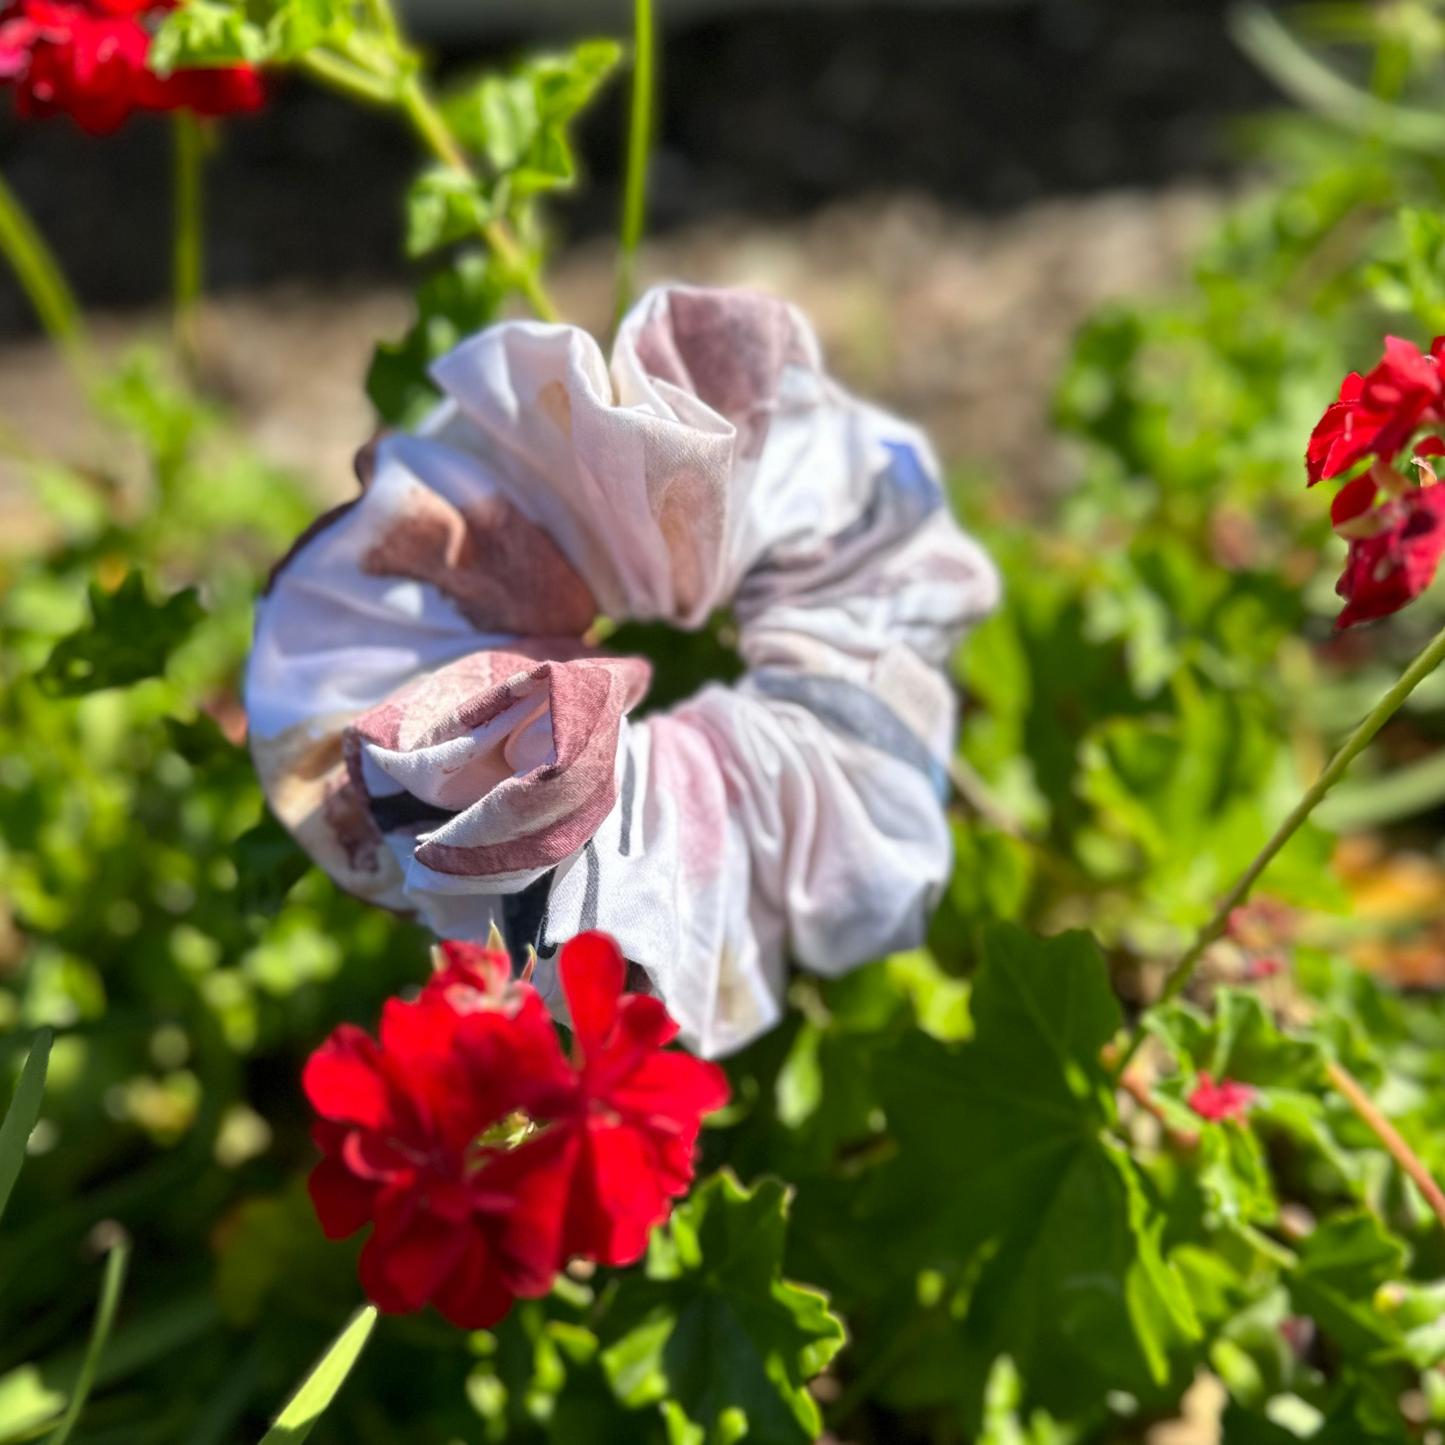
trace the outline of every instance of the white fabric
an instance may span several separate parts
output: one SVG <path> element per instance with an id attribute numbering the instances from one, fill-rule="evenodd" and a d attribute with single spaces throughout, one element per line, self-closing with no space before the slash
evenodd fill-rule
<path id="1" fill-rule="evenodd" d="M 762 295 L 668 287 L 648 293 L 623 323 L 609 368 L 593 339 L 576 328 L 530 322 L 503 323 L 465 341 L 433 369 L 447 397 L 419 435 L 383 439 L 373 480 L 357 503 L 293 552 L 260 606 L 246 695 L 254 752 L 273 810 L 344 887 L 391 908 L 413 911 L 443 936 L 481 938 L 496 921 L 516 955 L 536 945 L 539 985 L 553 993 L 555 944 L 587 926 L 613 933 L 701 1053 L 724 1054 L 765 1031 L 781 1014 L 787 959 L 827 975 L 920 941 L 952 860 L 940 789 L 955 726 L 953 695 L 941 672 L 963 631 L 997 604 L 994 567 L 947 513 L 932 452 L 919 432 L 847 394 L 823 372 L 814 336 L 797 311 Z M 697 628 L 731 605 L 748 674 L 734 689 L 712 686 L 673 711 L 631 722 L 625 715 L 646 689 L 646 668 L 585 644 L 594 613 Z"/>

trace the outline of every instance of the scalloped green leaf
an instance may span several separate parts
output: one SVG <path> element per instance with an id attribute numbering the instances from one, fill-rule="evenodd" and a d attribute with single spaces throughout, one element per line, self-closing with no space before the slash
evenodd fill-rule
<path id="1" fill-rule="evenodd" d="M 188 638 L 205 615 L 195 588 L 187 588 L 157 603 L 151 600 L 140 570 L 130 571 L 114 592 L 108 592 L 93 582 L 90 586 L 91 622 L 57 643 L 35 680 L 50 696 L 71 697 L 128 685 L 163 673 L 173 652 Z"/>
<path id="2" fill-rule="evenodd" d="M 735 1438 L 742 1425 L 748 1441 L 764 1445 L 792 1445 L 815 1438 L 822 1426 L 817 1407 L 805 1387 L 823 1369 L 845 1341 L 845 1327 L 822 1292 L 782 1279 L 789 1191 L 776 1180 L 765 1180 L 747 1190 L 729 1173 L 719 1173 L 699 1187 L 654 1239 L 645 1277 L 624 1276 L 604 1325 L 603 1364 L 618 1396 L 629 1405 L 665 1400 L 710 1438 Z"/>

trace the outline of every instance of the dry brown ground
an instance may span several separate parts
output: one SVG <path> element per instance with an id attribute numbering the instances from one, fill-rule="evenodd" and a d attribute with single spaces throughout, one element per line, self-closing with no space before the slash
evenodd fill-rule
<path id="1" fill-rule="evenodd" d="M 848 383 L 926 425 L 946 457 L 984 463 L 1030 496 L 1059 484 L 1067 468 L 1045 428 L 1050 387 L 1076 326 L 1108 298 L 1157 293 L 1180 283 L 1191 251 L 1217 209 L 1217 196 L 1193 186 L 1152 193 L 1121 193 L 1041 203 L 999 219 L 953 215 L 926 201 L 900 200 L 835 207 L 805 222 L 777 226 L 726 220 L 649 245 L 640 261 L 643 278 L 764 287 L 792 299 L 812 316 L 834 370 Z M 408 300 L 392 290 L 330 295 L 278 289 L 210 302 L 202 340 L 205 377 L 265 455 L 304 474 L 320 501 L 350 494 L 350 457 L 372 429 L 372 416 L 361 385 L 372 344 L 406 326 Z M 96 435 L 60 362 L 42 340 L 0 346 L 0 424 L 41 453 L 83 462 L 115 444 Z M 611 303 L 611 248 L 591 245 L 563 257 L 554 284 L 566 314 L 597 331 L 606 329 Z M 21 470 L 0 460 L 0 547 L 10 551 L 39 539 Z M 164 319 L 152 313 L 97 318 L 96 339 L 108 353 L 163 330 Z"/>

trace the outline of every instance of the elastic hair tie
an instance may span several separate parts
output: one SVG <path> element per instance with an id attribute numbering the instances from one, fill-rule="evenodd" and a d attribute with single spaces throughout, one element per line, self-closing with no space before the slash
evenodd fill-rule
<path id="1" fill-rule="evenodd" d="M 419 918 L 444 939 L 480 940 L 496 924 L 518 966 L 536 950 L 536 985 L 560 1009 L 554 958 L 560 941 L 594 927 L 617 938 L 635 980 L 661 996 L 690 1047 L 710 1057 L 740 1048 L 782 1014 L 788 960 L 827 976 L 919 943 L 952 866 L 945 765 L 954 741 L 957 702 L 943 671 L 962 633 L 996 607 L 1000 582 L 987 554 L 950 517 L 931 450 L 922 433 L 848 394 L 823 371 L 815 335 L 796 309 L 760 293 L 669 287 L 649 291 L 622 323 L 609 368 L 593 338 L 574 326 L 503 322 L 466 340 L 432 368 L 445 398 L 416 434 L 382 437 L 362 496 L 311 531 L 282 564 L 260 606 L 246 688 L 251 746 L 270 807 L 320 865 L 350 893 Z M 734 687 L 711 684 L 671 711 L 628 719 L 649 688 L 651 664 L 588 644 L 596 618 L 660 620 L 691 630 L 730 606 L 747 672 Z"/>

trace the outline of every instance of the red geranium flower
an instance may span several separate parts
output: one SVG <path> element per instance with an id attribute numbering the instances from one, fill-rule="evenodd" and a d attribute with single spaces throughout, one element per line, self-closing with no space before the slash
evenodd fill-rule
<path id="1" fill-rule="evenodd" d="M 1430 485 L 1407 484 L 1407 490 L 1374 506 L 1379 488 L 1370 474 L 1348 483 L 1336 497 L 1332 513 L 1337 530 L 1350 539 L 1345 568 L 1335 590 L 1347 601 L 1336 623 L 1337 629 L 1392 614 L 1421 594 L 1432 582 L 1445 549 L 1445 490 L 1429 472 Z"/>
<path id="2" fill-rule="evenodd" d="M 1217 1084 L 1210 1073 L 1201 1071 L 1197 1084 L 1188 1097 L 1187 1103 L 1192 1110 L 1202 1118 L 1215 1122 L 1231 1119 L 1238 1121 L 1244 1118 L 1255 1097 L 1255 1090 L 1250 1086 L 1224 1077 Z"/>
<path id="3" fill-rule="evenodd" d="M 257 109 L 265 99 L 260 73 L 246 66 L 180 70 L 164 78 L 145 68 L 154 22 L 170 8 L 170 0 L 17 0 L 0 10 L 0 79 L 15 82 L 17 113 L 30 118 L 69 113 L 83 129 L 98 135 L 115 130 L 134 110 L 190 110 L 207 117 Z"/>
<path id="4" fill-rule="evenodd" d="M 539 1290 L 569 1258 L 581 1256 L 612 1267 L 633 1263 L 644 1253 L 651 1228 L 667 1219 L 673 1198 L 685 1194 L 693 1177 L 693 1154 L 702 1116 L 723 1106 L 730 1091 L 720 1067 L 665 1048 L 678 1029 L 656 997 L 624 993 L 627 963 L 613 939 L 595 931 L 569 940 L 558 957 L 559 971 L 573 1026 L 576 1087 L 565 1113 L 537 1137 L 526 1142 L 499 1166 L 522 1203 L 507 1218 L 504 1248 L 519 1276 Z"/>
<path id="5" fill-rule="evenodd" d="M 325 1156 L 310 1178 L 311 1194 L 326 1234 L 337 1239 L 374 1224 L 360 1261 L 363 1287 L 381 1309 L 401 1313 L 431 1303 L 462 1328 L 485 1327 L 503 1316 L 514 1297 L 544 1294 L 567 1259 L 579 1255 L 608 1265 L 632 1262 L 693 1177 L 693 1153 L 702 1115 L 725 1102 L 728 1090 L 721 1069 L 685 1054 L 661 1052 L 677 1031 L 658 999 L 623 993 L 627 965 L 611 939 L 588 933 L 564 945 L 558 964 L 575 1027 L 575 1060 L 565 1058 L 541 998 L 527 982 L 512 983 L 506 954 L 463 944 L 442 944 L 441 966 L 415 1002 L 388 1001 L 378 1044 L 354 1025 L 338 1028 L 307 1063 L 303 1087 L 321 1117 L 314 1135 Z"/>
<path id="6" fill-rule="evenodd" d="M 1332 501 L 1331 518 L 1337 532 L 1350 542 L 1345 566 L 1336 590 L 1347 602 L 1336 623 L 1336 630 L 1392 614 L 1421 594 L 1432 582 L 1445 549 L 1445 498 L 1429 458 L 1445 454 L 1445 438 L 1433 433 L 1415 441 L 1410 458 L 1416 475 L 1404 476 L 1392 463 L 1422 429 L 1445 423 L 1445 380 L 1440 367 L 1445 337 L 1437 337 L 1426 355 L 1409 342 L 1389 336 L 1383 360 L 1365 377 L 1352 372 L 1341 386 L 1340 399 L 1329 407 L 1311 437 L 1306 456 L 1309 484 L 1342 474 L 1368 457 L 1374 458 L 1369 470 L 1347 481 Z"/>
<path id="7" fill-rule="evenodd" d="M 1329 407 L 1311 435 L 1306 454 L 1309 485 L 1339 475 L 1370 455 L 1391 462 L 1421 428 L 1445 422 L 1445 381 L 1438 364 L 1445 347 L 1445 337 L 1435 338 L 1427 355 L 1402 338 L 1386 337 L 1385 356 L 1365 377 L 1353 372 L 1343 381 L 1338 401 Z"/>
<path id="8" fill-rule="evenodd" d="M 343 1238 L 371 1221 L 375 1227 L 361 1255 L 361 1279 L 368 1296 L 384 1311 L 407 1313 L 433 1301 L 448 1319 L 464 1328 L 486 1327 L 506 1313 L 514 1294 L 496 1253 L 497 1232 L 512 1200 L 491 1188 L 489 1164 L 504 1148 L 513 1129 L 525 1129 L 530 1111 L 547 1112 L 567 1090 L 570 1076 L 546 1008 L 534 990 L 498 987 L 510 966 L 506 956 L 444 947 L 444 966 L 414 1003 L 392 998 L 383 1009 L 379 1044 L 354 1025 L 343 1025 L 310 1057 L 302 1085 L 321 1118 L 313 1134 L 325 1157 L 309 1178 L 310 1194 L 327 1237 Z"/>

